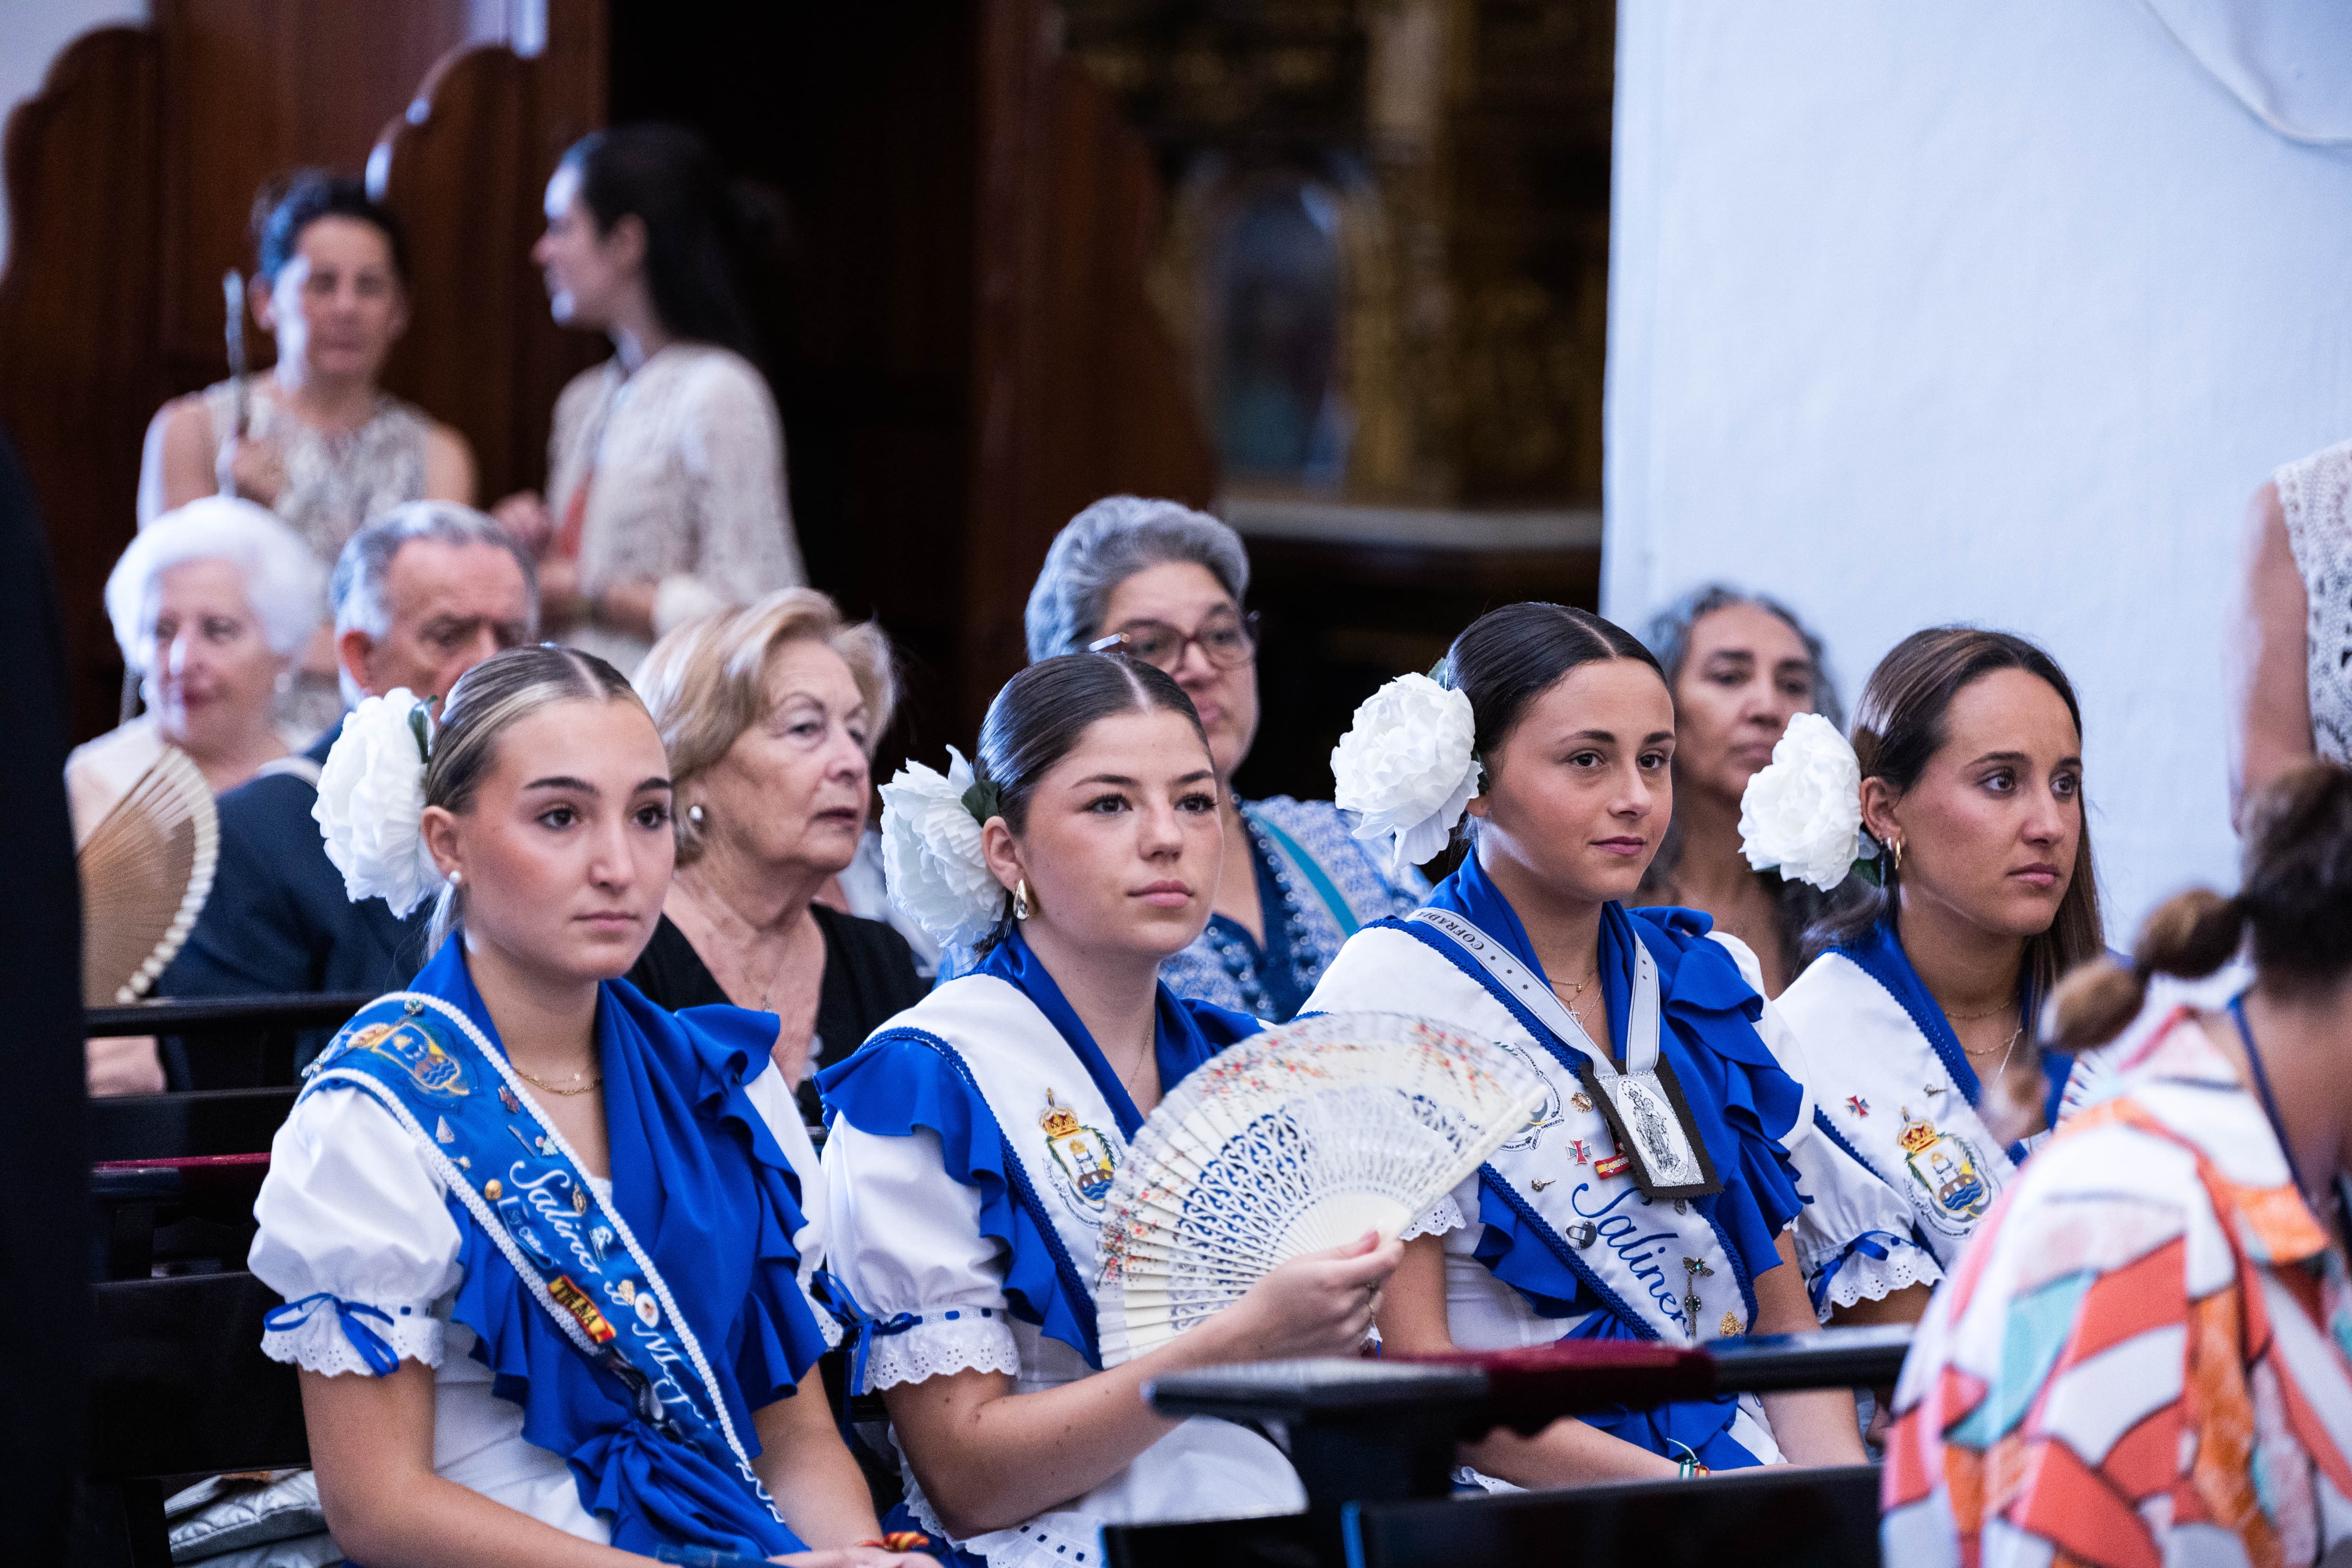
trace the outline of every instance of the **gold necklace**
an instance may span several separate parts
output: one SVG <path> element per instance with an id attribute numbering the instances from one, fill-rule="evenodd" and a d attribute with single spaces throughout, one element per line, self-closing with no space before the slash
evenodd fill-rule
<path id="1" fill-rule="evenodd" d="M 1584 980 L 1574 983 L 1566 989 L 1565 994 L 1559 982 L 1549 982 L 1552 990 L 1565 1002 L 1571 1006 L 1578 1001 L 1582 991 L 1590 986 L 1598 977 L 1597 967 L 1594 972 L 1587 976 Z"/>
<path id="2" fill-rule="evenodd" d="M 531 1084 L 550 1093 L 562 1097 L 570 1097 L 583 1094 L 601 1088 L 603 1080 L 601 1074 L 589 1083 L 575 1088 L 563 1088 L 548 1082 L 530 1073 L 510 1060 L 509 1064 L 520 1076 Z M 576 1072 L 573 1076 L 575 1082 L 582 1075 Z"/>
<path id="3" fill-rule="evenodd" d="M 2018 1004 L 2012 999 L 1983 1012 L 1969 1014 L 1955 1013 L 1948 1007 L 1944 1009 L 1948 1019 L 1954 1022 L 1966 1022 L 1980 1021 L 2014 1009 Z"/>

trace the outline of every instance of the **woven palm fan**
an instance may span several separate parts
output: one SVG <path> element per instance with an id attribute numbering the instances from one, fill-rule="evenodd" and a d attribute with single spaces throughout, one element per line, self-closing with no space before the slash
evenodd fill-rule
<path id="1" fill-rule="evenodd" d="M 1106 1368 L 1146 1353 L 1230 1303 L 1284 1260 L 1377 1234 L 1388 1240 L 1423 1215 L 1538 1112 L 1546 1096 L 1542 1080 L 1499 1047 L 1418 1018 L 1388 1014 L 1331 1014 L 1270 1029 L 1235 1045 L 1171 1089 L 1138 1132 L 1108 1196 L 1097 1292 L 1098 1339 Z"/>
<path id="2" fill-rule="evenodd" d="M 85 1001 L 89 1006 L 130 1003 L 144 994 L 182 946 L 213 885 L 219 831 L 214 797 L 199 768 L 184 752 L 169 746 L 91 832 L 77 855 L 82 896 Z"/>

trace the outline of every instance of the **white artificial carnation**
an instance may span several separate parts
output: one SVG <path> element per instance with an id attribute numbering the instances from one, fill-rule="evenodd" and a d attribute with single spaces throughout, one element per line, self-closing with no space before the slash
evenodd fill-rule
<path id="1" fill-rule="evenodd" d="M 1743 795 L 1740 823 L 1743 854 L 1756 871 L 1778 867 L 1785 879 L 1801 880 L 1827 892 L 1841 884 L 1852 871 L 1862 850 L 1861 773 L 1853 746 L 1831 721 L 1816 712 L 1792 716 L 1767 766 L 1752 776 Z"/>
<path id="2" fill-rule="evenodd" d="M 1006 894 L 985 862 L 982 847 L 982 824 L 964 801 L 976 782 L 972 766 L 951 746 L 947 774 L 910 761 L 879 791 L 884 802 L 880 832 L 887 887 L 890 900 L 945 948 L 967 952 L 991 932 L 1000 917 Z"/>
<path id="3" fill-rule="evenodd" d="M 1475 722 L 1469 697 L 1417 672 L 1390 680 L 1357 709 L 1350 728 L 1332 752 L 1336 805 L 1348 816 L 1353 837 L 1368 843 L 1388 842 L 1392 873 L 1428 861 L 1443 850 L 1480 782 L 1481 770 L 1475 754 Z"/>
<path id="4" fill-rule="evenodd" d="M 312 814 L 322 832 L 326 854 L 343 877 L 348 897 L 354 902 L 381 896 L 395 916 L 404 917 L 439 888 L 443 879 L 423 841 L 420 826 L 425 799 L 425 747 L 417 733 L 420 718 L 430 740 L 430 715 L 405 688 L 363 700 L 348 717 L 321 769 Z"/>

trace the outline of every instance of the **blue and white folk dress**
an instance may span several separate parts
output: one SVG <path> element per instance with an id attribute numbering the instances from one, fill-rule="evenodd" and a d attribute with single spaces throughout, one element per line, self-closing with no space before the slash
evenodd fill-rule
<path id="1" fill-rule="evenodd" d="M 1080 1380 L 1101 1367 L 1092 1290 L 1105 1198 L 1142 1116 L 1057 984 L 1016 931 L 984 960 L 877 1031 L 856 1055 L 820 1074 L 827 1114 L 828 1268 L 861 1315 L 851 1378 L 858 1391 L 877 1391 L 971 1369 L 1008 1374 L 1024 1394 Z M 1102 1525 L 1291 1513 L 1305 1507 L 1304 1492 L 1285 1456 L 1264 1437 L 1236 1425 L 1199 1418 L 1185 1421 L 1107 1483 L 1015 1527 L 957 1541 L 945 1531 L 908 1468 L 905 1522 L 995 1568 L 1100 1568 Z M 1160 986 L 1155 1048 L 1160 1083 L 1171 1087 L 1224 1047 L 1257 1029 L 1255 1019 L 1176 997 Z"/>
<path id="2" fill-rule="evenodd" d="M 1798 1165 L 1811 1203 L 1797 1226 L 1798 1253 L 1817 1311 L 1825 1323 L 1835 1310 L 1943 1278 L 2044 1133 L 2003 1147 L 1978 1115 L 1984 1087 L 1947 1018 L 1911 963 L 1893 925 L 1883 921 L 1860 939 L 1824 952 L 1777 999 L 1780 1010 L 1807 1043 L 1814 1082 L 1817 1138 L 1799 1153 Z M 2051 1051 L 2042 1055 L 2045 1121 L 2057 1123 L 2074 1060 Z M 2028 995 L 2023 1016 L 2035 1016 L 2035 998 Z"/>
<path id="3" fill-rule="evenodd" d="M 434 1369 L 436 1473 L 572 1535 L 649 1555 L 661 1546 L 700 1546 L 758 1557 L 803 1549 L 749 1468 L 759 1450 L 751 1414 L 794 1391 L 837 1331 L 807 1297 L 819 1235 L 802 1209 L 803 1184 L 818 1171 L 793 1093 L 770 1058 L 775 1018 L 728 1006 L 666 1013 L 620 980 L 601 986 L 594 1024 L 609 1141 L 610 1177 L 585 1173 L 506 1060 L 457 940 L 448 942 L 405 991 L 374 1003 L 336 1037 L 274 1142 L 248 1267 L 289 1303 L 267 1320 L 265 1353 L 320 1374 L 387 1375 L 408 1359 Z M 689 1403 L 701 1417 L 702 1445 L 684 1436 L 676 1410 Z M 635 1346 L 651 1379 L 611 1354 L 614 1342 Z"/>
<path id="4" fill-rule="evenodd" d="M 1380 1011 L 1418 1015 L 1499 1043 L 1547 1080 L 1551 1091 L 1538 1115 L 1452 1195 L 1456 1213 L 1425 1228 L 1444 1230 L 1450 1337 L 1463 1350 L 1521 1349 L 1567 1339 L 1623 1339 L 1695 1344 L 1748 1332 L 1755 1319 L 1754 1278 L 1780 1264 L 1775 1240 L 1804 1206 L 1790 1160 L 1811 1131 L 1802 1050 L 1760 994 L 1755 956 L 1696 910 L 1604 906 L 1599 954 L 1615 1064 L 1630 1071 L 1629 1037 L 1635 1016 L 1656 1018 L 1654 1051 L 1677 1080 L 1723 1190 L 1697 1198 L 1648 1200 L 1637 1187 L 1602 1112 L 1576 1076 L 1586 1047 L 1546 1023 L 1518 987 L 1549 989 L 1521 921 L 1472 854 L 1429 901 L 1517 966 L 1516 977 L 1496 972 L 1423 915 L 1371 925 L 1348 943 L 1308 1003 L 1307 1012 Z M 1653 1452 L 1723 1470 L 1782 1459 L 1758 1400 L 1727 1397 L 1585 1416 L 1591 1425 Z"/>

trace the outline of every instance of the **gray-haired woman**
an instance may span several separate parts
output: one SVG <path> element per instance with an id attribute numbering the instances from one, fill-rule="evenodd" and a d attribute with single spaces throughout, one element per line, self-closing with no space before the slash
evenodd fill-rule
<path id="1" fill-rule="evenodd" d="M 1673 824 L 1641 886 L 1638 902 L 1699 908 L 1754 950 L 1762 964 L 1767 996 L 1777 996 L 1801 969 L 1803 931 L 1820 911 L 1822 897 L 1802 883 L 1751 870 L 1740 850 L 1741 800 L 1748 780 L 1770 761 L 1772 751 L 1794 713 L 1817 711 L 1843 728 L 1841 706 L 1825 668 L 1823 645 L 1787 607 L 1769 598 L 1714 583 L 1689 592 L 1653 617 L 1643 637 L 1666 674 L 1677 717 Z"/>
<path id="2" fill-rule="evenodd" d="M 1225 826 L 1224 856 L 1214 912 L 1201 938 L 1161 964 L 1161 978 L 1177 995 L 1206 1000 L 1279 1023 L 1297 1013 L 1345 940 L 1365 923 L 1412 910 L 1428 891 L 1417 874 L 1394 879 L 1349 833 L 1333 804 L 1279 796 L 1244 802 L 1230 783 L 1247 755 L 1258 723 L 1255 616 L 1243 610 L 1250 568 L 1241 538 L 1223 521 L 1172 501 L 1114 495 L 1084 509 L 1057 535 L 1026 606 L 1025 627 L 1031 661 L 1082 651 L 1121 651 L 1168 672 L 1192 699 L 1208 737 Z"/>

